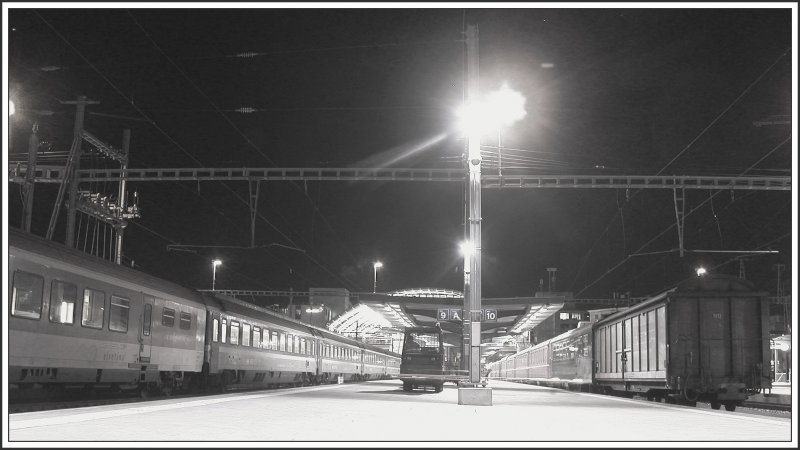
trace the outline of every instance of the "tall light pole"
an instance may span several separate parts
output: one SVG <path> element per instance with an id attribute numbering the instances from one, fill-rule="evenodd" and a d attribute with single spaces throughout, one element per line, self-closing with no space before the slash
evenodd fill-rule
<path id="1" fill-rule="evenodd" d="M 383 267 L 383 264 L 379 261 L 373 263 L 374 273 L 373 293 L 376 293 L 377 289 L 377 272 L 379 268 Z"/>
<path id="2" fill-rule="evenodd" d="M 469 383 L 474 387 L 480 383 L 481 301 L 481 162 L 480 141 L 482 134 L 509 125 L 525 116 L 526 112 L 524 108 L 525 100 L 523 96 L 504 85 L 498 90 L 489 94 L 483 99 L 479 99 L 478 88 L 478 51 L 476 26 L 468 25 L 466 31 L 467 59 L 467 103 L 461 112 L 462 126 L 467 135 L 468 142 L 469 202 L 469 240 L 474 250 L 471 257 L 469 275 L 465 274 L 464 331 L 470 335 L 469 369 Z"/>
<path id="3" fill-rule="evenodd" d="M 222 261 L 218 259 L 216 259 L 212 261 L 212 291 L 216 290 L 215 289 L 215 285 L 216 271 L 217 266 L 221 265 Z"/>

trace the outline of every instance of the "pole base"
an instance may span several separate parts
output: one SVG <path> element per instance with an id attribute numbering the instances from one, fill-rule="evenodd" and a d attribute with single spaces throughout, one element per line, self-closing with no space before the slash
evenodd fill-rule
<path id="1" fill-rule="evenodd" d="M 492 392 L 491 388 L 485 387 L 459 387 L 458 392 L 458 405 L 492 406 Z"/>

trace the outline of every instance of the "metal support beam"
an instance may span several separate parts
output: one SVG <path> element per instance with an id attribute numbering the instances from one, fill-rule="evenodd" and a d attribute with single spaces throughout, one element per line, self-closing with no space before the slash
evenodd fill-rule
<path id="1" fill-rule="evenodd" d="M 127 224 L 126 222 L 122 222 L 119 226 L 115 227 L 117 232 L 115 250 L 116 248 L 115 259 L 116 264 L 121 264 L 124 232 Z M 129 160 L 130 144 L 130 140 L 131 134 L 129 129 L 124 129 L 123 132 L 122 156 L 119 160 L 122 164 L 122 170 L 127 169 L 127 165 Z M 126 212 L 127 204 L 126 179 L 121 178 L 119 182 L 118 198 L 119 210 L 121 215 Z"/>
<path id="2" fill-rule="evenodd" d="M 80 182 L 118 181 L 122 178 L 138 182 L 211 181 L 418 181 L 465 182 L 467 177 L 462 169 L 401 169 L 379 168 L 165 168 L 129 169 L 86 169 L 75 172 Z M 625 175 L 620 176 L 509 174 L 501 176 L 486 174 L 482 178 L 482 188 L 561 188 L 658 189 L 751 190 L 776 190 L 791 191 L 791 176 L 647 176 Z M 35 182 L 60 183 L 64 176 L 64 167 L 39 165 L 36 169 Z M 23 175 L 28 171 L 24 164 L 9 166 L 9 182 L 24 183 Z"/>
<path id="3" fill-rule="evenodd" d="M 82 145 L 84 117 L 87 104 L 98 104 L 98 101 L 90 101 L 84 96 L 80 96 L 77 101 L 60 102 L 64 104 L 76 104 L 76 113 L 74 131 L 73 148 L 71 149 L 72 167 L 70 171 L 69 201 L 67 219 L 67 224 L 65 241 L 66 247 L 73 247 L 75 238 L 75 217 L 77 212 L 78 192 L 78 186 L 79 180 L 76 174 L 80 167 L 80 160 Z"/>
<path id="4" fill-rule="evenodd" d="M 679 195 L 678 193 L 678 189 L 673 189 L 673 193 L 676 216 L 677 230 L 678 234 L 679 250 L 680 257 L 684 257 L 684 214 L 685 196 L 685 192 L 682 188 Z"/>
<path id="5" fill-rule="evenodd" d="M 24 190 L 24 200 L 22 224 L 22 229 L 27 232 L 30 232 L 34 197 L 35 179 L 35 171 L 39 142 L 37 134 L 38 130 L 38 123 L 34 123 L 33 125 L 28 147 L 28 167 L 35 168 L 27 173 L 26 172 Z"/>
<path id="6" fill-rule="evenodd" d="M 260 180 L 254 180 L 250 179 L 252 180 L 248 180 L 249 196 L 250 219 L 251 231 L 251 247 L 255 247 L 255 235 L 257 212 L 258 199 L 260 187 Z"/>
<path id="7" fill-rule="evenodd" d="M 470 258 L 470 268 L 469 283 L 465 285 L 464 326 L 465 334 L 469 332 L 470 349 L 469 356 L 469 383 L 476 387 L 481 380 L 480 361 L 481 323 L 481 210 L 481 170 L 480 133 L 472 131 L 468 137 L 468 150 L 469 204 L 469 242 L 472 249 L 472 254 Z M 477 26 L 468 25 L 466 31 L 467 53 L 467 88 L 468 102 L 477 103 L 479 85 L 478 46 Z"/>

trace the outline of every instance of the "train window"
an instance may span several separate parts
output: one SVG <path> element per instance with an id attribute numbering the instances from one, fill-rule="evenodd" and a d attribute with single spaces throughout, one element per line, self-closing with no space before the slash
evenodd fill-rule
<path id="1" fill-rule="evenodd" d="M 161 322 L 163 326 L 170 327 L 174 327 L 175 315 L 175 310 L 165 307 L 162 311 L 162 320 Z"/>
<path id="2" fill-rule="evenodd" d="M 300 352 L 301 354 L 305 354 L 307 353 L 306 340 L 303 338 L 301 338 L 300 341 Z"/>
<path id="3" fill-rule="evenodd" d="M 127 332 L 130 306 L 129 300 L 118 296 L 111 295 L 109 331 Z"/>
<path id="4" fill-rule="evenodd" d="M 276 331 L 271 331 L 270 349 L 274 350 L 278 350 L 278 332 Z"/>
<path id="5" fill-rule="evenodd" d="M 99 329 L 102 328 L 104 320 L 105 298 L 105 292 L 88 288 L 84 290 L 84 296 L 82 308 L 82 326 L 86 327 Z"/>
<path id="6" fill-rule="evenodd" d="M 244 323 L 243 325 L 242 323 L 242 345 L 245 346 L 250 346 L 251 329 L 251 325 L 249 324 Z"/>
<path id="7" fill-rule="evenodd" d="M 39 319 L 41 315 L 43 284 L 43 278 L 37 275 L 21 271 L 15 271 L 14 276 L 14 282 L 12 295 L 11 312 L 12 316 L 35 319 Z"/>
<path id="8" fill-rule="evenodd" d="M 293 352 L 298 353 L 300 353 L 300 344 L 299 337 L 296 335 L 294 335 L 293 338 Z"/>
<path id="9" fill-rule="evenodd" d="M 191 329 L 191 313 L 185 312 L 181 312 L 180 315 L 180 320 L 179 327 L 180 329 L 189 330 Z"/>
<path id="10" fill-rule="evenodd" d="M 149 336 L 151 332 L 152 304 L 147 303 L 144 307 L 142 335 L 145 336 Z"/>
<path id="11" fill-rule="evenodd" d="M 213 342 L 218 342 L 219 338 L 219 319 L 215 317 L 213 320 L 213 336 L 212 338 Z"/>
<path id="12" fill-rule="evenodd" d="M 234 345 L 238 345 L 239 343 L 240 326 L 239 322 L 232 320 L 230 326 L 230 344 Z"/>
<path id="13" fill-rule="evenodd" d="M 257 348 L 261 348 L 262 344 L 261 339 L 261 330 L 259 327 L 255 326 L 253 328 L 253 347 Z"/>
<path id="14" fill-rule="evenodd" d="M 287 333 L 287 339 L 286 337 L 287 343 L 287 351 L 290 352 L 294 352 L 293 345 L 293 335 Z"/>
<path id="15" fill-rule="evenodd" d="M 281 332 L 278 333 L 279 339 L 279 350 L 282 351 L 286 351 L 286 345 L 285 334 Z"/>
<path id="16" fill-rule="evenodd" d="M 221 343 L 226 343 L 227 341 L 227 330 L 228 332 L 227 324 L 227 320 L 228 319 L 224 318 L 222 319 L 221 330 L 222 334 L 221 339 Z"/>
<path id="17" fill-rule="evenodd" d="M 51 322 L 67 324 L 73 324 L 74 320 L 74 311 L 77 298 L 77 288 L 74 284 L 62 282 L 63 281 L 53 280 L 51 288 L 50 311 L 49 318 Z"/>
<path id="18" fill-rule="evenodd" d="M 270 338 L 270 333 L 268 329 L 264 328 L 262 334 L 262 348 L 269 349 L 271 349 Z"/>

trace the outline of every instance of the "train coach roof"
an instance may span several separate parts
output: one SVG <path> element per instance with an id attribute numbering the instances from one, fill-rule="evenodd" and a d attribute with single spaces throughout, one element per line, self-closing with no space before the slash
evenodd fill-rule
<path id="1" fill-rule="evenodd" d="M 743 296 L 764 297 L 769 295 L 765 292 L 757 291 L 753 283 L 743 279 L 729 275 L 721 274 L 707 274 L 702 276 L 694 277 L 680 282 L 675 286 L 660 293 L 640 303 L 599 320 L 596 324 L 615 320 L 633 311 L 646 308 L 667 298 L 677 298 L 689 296 Z"/>
<path id="2" fill-rule="evenodd" d="M 220 294 L 210 294 L 208 295 L 218 302 L 222 310 L 231 313 L 239 314 L 252 318 L 259 319 L 290 328 L 301 329 L 306 332 L 311 333 L 312 327 L 308 324 L 288 317 L 270 310 L 235 298 Z"/>
<path id="3" fill-rule="evenodd" d="M 243 315 L 249 317 L 263 320 L 267 322 L 284 326 L 288 328 L 299 329 L 332 340 L 389 355 L 397 355 L 397 354 L 381 348 L 345 337 L 332 332 L 283 315 L 268 309 L 231 297 L 220 294 L 210 294 L 209 292 L 208 297 L 217 303 L 219 308 L 224 311 Z"/>
<path id="4" fill-rule="evenodd" d="M 204 303 L 199 294 L 194 290 L 176 283 L 159 278 L 131 268 L 113 263 L 78 250 L 67 247 L 63 244 L 12 228 L 9 228 L 9 254 L 13 253 L 13 248 L 73 266 L 80 272 L 91 272 L 120 280 L 202 304 Z"/>

